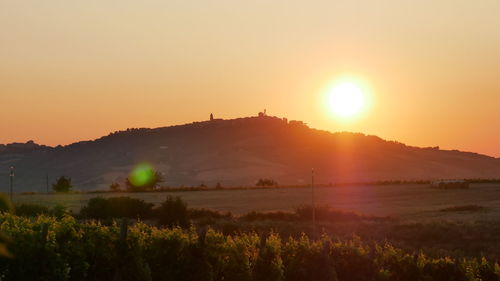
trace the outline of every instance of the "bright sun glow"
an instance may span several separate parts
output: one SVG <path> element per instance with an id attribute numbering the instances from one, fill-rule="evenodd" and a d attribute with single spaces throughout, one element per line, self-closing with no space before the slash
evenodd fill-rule
<path id="1" fill-rule="evenodd" d="M 360 113 L 363 109 L 365 105 L 366 101 L 365 94 L 360 86 L 355 83 L 351 82 L 342 82 L 333 86 L 328 95 L 330 107 L 335 114 L 341 117 L 351 117 L 356 115 Z"/>

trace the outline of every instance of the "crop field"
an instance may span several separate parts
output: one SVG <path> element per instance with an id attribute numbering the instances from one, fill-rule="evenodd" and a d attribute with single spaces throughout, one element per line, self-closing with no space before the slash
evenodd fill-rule
<path id="1" fill-rule="evenodd" d="M 336 209 L 378 216 L 389 216 L 406 221 L 420 221 L 461 220 L 465 221 L 488 220 L 500 220 L 500 184 L 472 184 L 470 189 L 458 190 L 452 190 L 432 189 L 428 185 L 408 184 L 397 185 L 324 187 L 315 189 L 315 200 L 318 205 L 329 205 Z M 97 193 L 45 194 L 17 194 L 14 198 L 14 203 L 35 203 L 50 206 L 61 204 L 76 212 L 92 197 L 109 197 L 126 196 L 134 198 L 139 198 L 158 205 L 169 195 L 179 196 L 193 208 L 207 208 L 219 211 L 228 211 L 238 215 L 253 211 L 290 211 L 299 206 L 311 203 L 311 188 L 271 188 L 269 189 L 249 189 L 227 190 L 130 193 Z"/>
<path id="2" fill-rule="evenodd" d="M 18 194 L 13 198 L 16 204 L 29 203 L 51 207 L 60 204 L 72 210 L 77 216 L 59 215 L 55 212 L 36 216 L 22 214 L 20 205 L 13 213 L 0 213 L 0 230 L 11 240 L 6 240 L 13 256 L 19 257 L 0 264 L 2 280 L 34 280 L 42 275 L 44 280 L 270 280 L 282 281 L 303 280 L 359 281 L 365 280 L 499 280 L 500 242 L 500 184 L 473 184 L 470 189 L 434 189 L 422 184 L 403 184 L 399 185 L 368 185 L 315 188 L 315 198 L 318 205 L 326 205 L 345 212 L 326 212 L 327 208 L 317 208 L 317 224 L 311 224 L 309 206 L 290 212 L 264 213 L 275 211 L 289 211 L 311 202 L 312 189 L 305 188 L 233 189 L 229 190 L 121 193 Z M 153 210 L 150 205 L 128 198 L 109 200 L 89 200 L 95 197 L 111 198 L 121 196 L 141 199 L 160 207 Z M 237 216 L 197 209 L 203 208 L 232 213 Z M 148 206 L 151 212 L 144 211 L 137 203 Z M 170 195 L 178 196 L 192 209 L 176 198 L 166 198 Z M 368 216 L 356 216 L 352 211 Z M 104 201 L 116 203 L 104 205 Z M 380 218 L 386 215 L 394 219 Z"/>

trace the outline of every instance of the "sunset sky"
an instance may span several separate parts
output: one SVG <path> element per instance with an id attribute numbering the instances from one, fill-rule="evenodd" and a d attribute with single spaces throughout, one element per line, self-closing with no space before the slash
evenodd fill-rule
<path id="1" fill-rule="evenodd" d="M 211 112 L 218 118 L 234 118 L 255 115 L 264 109 L 271 115 L 305 121 L 310 127 L 332 131 L 357 131 L 417 146 L 431 146 L 477 152 L 500 157 L 500 0 L 352 1 L 274 1 L 268 0 L 238 1 L 134 1 L 0 0 L 0 143 L 34 141 L 41 144 L 56 145 L 97 138 L 110 132 L 131 127 L 159 127 L 208 119 Z M 336 116 L 328 105 L 328 88 L 342 77 L 349 77 L 363 85 L 368 103 L 360 114 L 345 119 Z"/>

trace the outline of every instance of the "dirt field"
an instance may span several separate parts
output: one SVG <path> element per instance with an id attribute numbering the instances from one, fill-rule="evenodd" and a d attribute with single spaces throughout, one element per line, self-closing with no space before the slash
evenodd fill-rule
<path id="1" fill-rule="evenodd" d="M 323 188 L 317 188 L 315 192 L 316 204 L 328 204 L 338 209 L 357 212 L 369 215 L 390 216 L 410 221 L 447 220 L 500 220 L 500 184 L 473 184 L 470 189 L 462 190 L 449 190 L 433 189 L 425 185 L 352 186 Z M 179 196 L 188 203 L 189 207 L 198 208 L 208 208 L 221 211 L 229 211 L 235 214 L 241 214 L 251 211 L 291 210 L 302 204 L 311 204 L 311 189 L 305 188 L 279 188 L 275 189 L 260 189 L 205 191 L 174 192 L 78 194 L 50 194 L 16 195 L 13 200 L 17 203 L 36 203 L 50 206 L 60 203 L 77 212 L 90 198 L 100 196 L 104 197 L 125 196 L 144 199 L 155 204 L 161 203 L 167 195 Z M 439 212 L 444 208 L 464 205 L 477 205 L 485 208 L 485 211 L 467 212 Z"/>

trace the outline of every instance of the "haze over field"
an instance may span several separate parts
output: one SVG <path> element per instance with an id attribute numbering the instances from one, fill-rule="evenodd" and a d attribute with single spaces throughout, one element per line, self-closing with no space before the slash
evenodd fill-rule
<path id="1" fill-rule="evenodd" d="M 332 131 L 361 132 L 418 146 L 435 146 L 500 156 L 500 98 L 500 63 L 499 0 L 470 1 L 466 0 L 418 1 L 373 0 L 261 1 L 42 1 L 0 1 L 0 95 L 2 102 L 0 113 L 0 143 L 23 142 L 33 139 L 38 143 L 52 146 L 97 138 L 110 132 L 131 127 L 155 127 L 179 124 L 205 119 L 209 111 L 228 118 L 253 115 L 256 110 L 268 109 L 272 114 L 305 121 L 312 127 Z M 365 106 L 361 112 L 349 118 L 339 117 L 328 103 L 328 88 L 345 75 L 364 85 Z"/>

